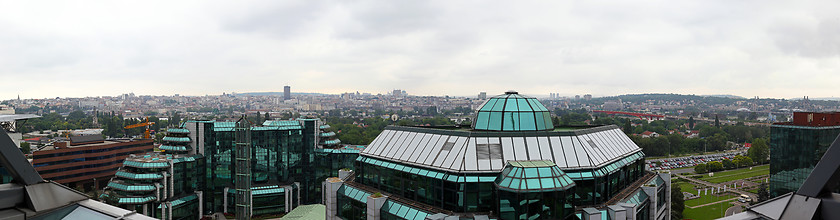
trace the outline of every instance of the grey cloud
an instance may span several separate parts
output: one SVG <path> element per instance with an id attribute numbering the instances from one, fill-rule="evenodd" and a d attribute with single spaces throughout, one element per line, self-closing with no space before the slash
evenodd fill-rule
<path id="1" fill-rule="evenodd" d="M 326 15 L 328 5 L 321 1 L 313 0 L 315 1 L 287 1 L 271 2 L 266 5 L 256 5 L 236 14 L 223 17 L 222 27 L 235 32 L 258 33 L 268 34 L 278 37 L 293 37 L 299 34 L 320 17 Z"/>
<path id="2" fill-rule="evenodd" d="M 788 54 L 815 58 L 832 57 L 840 55 L 840 19 L 835 18 L 823 19 L 816 24 L 786 24 L 773 27 L 768 31 L 779 49 Z"/>

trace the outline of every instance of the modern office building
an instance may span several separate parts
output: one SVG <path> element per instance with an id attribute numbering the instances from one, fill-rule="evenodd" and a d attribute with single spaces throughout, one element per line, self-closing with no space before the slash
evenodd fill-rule
<path id="1" fill-rule="evenodd" d="M 836 112 L 823 113 L 809 112 L 794 112 L 792 122 L 775 123 L 771 126 L 770 139 L 770 196 L 779 196 L 799 189 L 833 141 L 840 133 L 840 113 Z"/>
<path id="2" fill-rule="evenodd" d="M 284 86 L 284 100 L 290 100 L 291 98 L 290 86 L 286 85 L 288 86 Z"/>
<path id="3" fill-rule="evenodd" d="M 33 152 L 33 159 L 32 163 L 35 168 L 44 179 L 51 180 L 65 185 L 72 188 L 82 187 L 86 190 L 102 189 L 115 174 L 118 168 L 122 165 L 125 158 L 132 154 L 142 154 L 153 151 L 154 147 L 153 140 L 149 139 L 132 140 L 128 139 L 112 139 L 106 140 L 100 135 L 87 135 L 85 136 L 71 136 L 69 142 L 55 142 L 52 147 Z"/>
<path id="4" fill-rule="evenodd" d="M 616 126 L 554 127 L 548 110 L 536 99 L 511 91 L 487 100 L 479 110 L 471 128 L 454 127 L 440 128 L 389 126 L 361 152 L 354 170 L 340 172 L 339 177 L 329 179 L 323 183 L 327 219 L 599 219 L 670 219 L 670 174 L 644 172 L 644 153 Z"/>
<path id="5" fill-rule="evenodd" d="M 123 207 L 163 219 L 193 219 L 200 214 L 225 213 L 244 218 L 261 215 L 286 213 L 302 204 L 321 203 L 321 182 L 329 176 L 333 176 L 342 168 L 351 168 L 362 146 L 341 146 L 334 132 L 328 132 L 329 126 L 316 119 L 302 119 L 286 121 L 267 121 L 260 125 L 253 124 L 245 117 L 235 122 L 205 121 L 187 121 L 179 128 L 168 129 L 161 152 L 132 157 L 124 163 L 120 171 L 125 171 L 126 175 L 120 175 L 109 183 L 110 190 L 118 193 L 116 201 Z"/>

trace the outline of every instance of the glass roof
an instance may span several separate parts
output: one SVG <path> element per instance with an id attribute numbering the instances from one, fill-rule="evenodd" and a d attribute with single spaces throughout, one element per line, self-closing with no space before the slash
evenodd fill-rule
<path id="1" fill-rule="evenodd" d="M 524 191 L 532 192 L 559 191 L 566 190 L 576 185 L 573 181 L 551 161 L 547 160 L 541 160 L 539 161 L 509 161 L 503 171 L 496 179 L 494 183 L 499 189 L 504 190 L 517 192 Z"/>
<path id="2" fill-rule="evenodd" d="M 180 146 L 164 145 L 160 145 L 159 148 L 160 150 L 173 151 L 188 151 L 188 150 L 186 146 Z"/>
<path id="3" fill-rule="evenodd" d="M 554 128 L 549 111 L 546 107 L 544 107 L 536 98 L 519 95 L 516 91 L 509 91 L 502 95 L 493 97 L 487 100 L 479 109 L 473 124 L 473 129 L 478 130 L 501 131 L 532 131 L 553 130 Z"/>
<path id="4" fill-rule="evenodd" d="M 190 139 L 187 137 L 173 137 L 167 136 L 162 139 L 162 140 L 168 142 L 190 142 Z"/>
<path id="5" fill-rule="evenodd" d="M 168 131 L 166 132 L 171 133 L 189 133 L 189 130 L 182 128 L 171 128 L 166 130 Z"/>

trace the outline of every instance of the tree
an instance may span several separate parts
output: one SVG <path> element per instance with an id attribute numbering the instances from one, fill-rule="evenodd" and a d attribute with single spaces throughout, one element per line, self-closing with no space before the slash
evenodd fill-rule
<path id="1" fill-rule="evenodd" d="M 749 157 L 742 156 L 741 160 L 739 161 L 741 162 L 740 166 L 743 167 L 752 166 L 754 163 L 754 161 Z"/>
<path id="2" fill-rule="evenodd" d="M 769 187 L 767 183 L 766 182 L 762 182 L 759 187 L 758 190 L 758 201 L 756 202 L 762 202 L 767 200 L 770 198 L 769 193 Z"/>
<path id="3" fill-rule="evenodd" d="M 173 115 L 172 120 L 170 120 L 170 124 L 174 126 L 175 127 L 180 127 L 181 123 L 180 124 L 181 118 L 178 112 L 176 110 Z"/>
<path id="4" fill-rule="evenodd" d="M 707 173 L 708 171 L 707 165 L 705 164 L 699 164 L 694 167 L 695 173 L 701 174 L 703 173 Z"/>
<path id="5" fill-rule="evenodd" d="M 681 188 L 679 184 L 672 184 L 671 193 L 671 219 L 682 219 L 683 217 L 683 211 L 685 207 L 683 195 Z"/>
<path id="6" fill-rule="evenodd" d="M 752 145 L 748 151 L 748 154 L 751 159 L 755 162 L 761 164 L 765 163 L 769 154 L 769 148 L 765 139 L 761 138 L 756 138 L 755 140 L 754 138 Z"/>
<path id="7" fill-rule="evenodd" d="M 736 168 L 736 164 L 732 161 L 728 159 L 724 159 L 722 162 L 724 169 L 732 169 Z"/>
<path id="8" fill-rule="evenodd" d="M 20 144 L 20 148 L 23 154 L 27 154 L 31 153 L 31 148 L 30 143 L 26 142 L 21 142 Z"/>
<path id="9" fill-rule="evenodd" d="M 624 123 L 623 129 L 626 135 L 627 134 L 632 134 L 632 127 L 631 122 L 628 118 Z"/>
<path id="10" fill-rule="evenodd" d="M 715 127 L 718 127 L 719 129 L 720 125 L 719 119 L 718 115 L 715 115 L 715 122 L 714 120 Z"/>
<path id="11" fill-rule="evenodd" d="M 722 163 L 718 161 L 714 161 L 707 163 L 708 171 L 713 172 L 720 171 L 724 168 Z"/>
<path id="12" fill-rule="evenodd" d="M 728 141 L 728 137 L 724 134 L 718 133 L 713 136 L 709 138 L 708 139 L 708 144 L 710 149 L 715 151 L 726 150 L 726 142 Z"/>
<path id="13" fill-rule="evenodd" d="M 689 129 L 693 130 L 695 125 L 695 121 L 693 117 L 694 116 L 690 116 L 688 120 L 689 122 L 688 121 L 689 125 Z"/>
<path id="14" fill-rule="evenodd" d="M 270 121 L 270 117 L 269 112 L 266 112 L 264 115 L 265 119 L 263 120 L 267 121 Z"/>

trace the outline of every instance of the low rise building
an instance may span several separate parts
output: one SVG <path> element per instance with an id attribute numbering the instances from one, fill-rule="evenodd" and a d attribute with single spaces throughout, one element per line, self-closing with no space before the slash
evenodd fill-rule
<path id="1" fill-rule="evenodd" d="M 71 136 L 69 142 L 54 142 L 53 147 L 33 152 L 33 158 L 32 163 L 35 168 L 44 179 L 51 180 L 75 188 L 82 187 L 86 189 L 102 189 L 114 175 L 123 162 L 125 158 L 132 154 L 142 154 L 153 151 L 154 145 L 151 139 L 132 140 L 128 139 L 112 139 L 106 140 L 100 135 L 90 135 L 86 136 Z"/>

